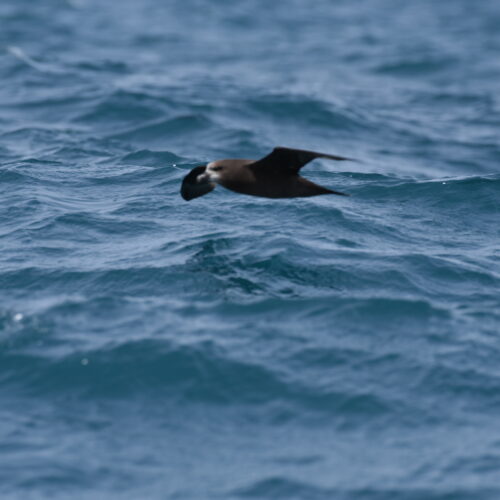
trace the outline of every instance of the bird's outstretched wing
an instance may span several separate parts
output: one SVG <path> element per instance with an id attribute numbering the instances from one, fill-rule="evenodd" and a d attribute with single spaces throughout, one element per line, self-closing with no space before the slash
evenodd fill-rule
<path id="1" fill-rule="evenodd" d="M 340 161 L 353 160 L 349 158 L 333 155 L 310 151 L 283 147 L 275 147 L 271 153 L 249 165 L 250 168 L 255 171 L 261 171 L 261 169 L 272 169 L 278 171 L 287 171 L 291 173 L 298 173 L 302 167 L 311 161 L 317 158 L 322 158 Z"/>

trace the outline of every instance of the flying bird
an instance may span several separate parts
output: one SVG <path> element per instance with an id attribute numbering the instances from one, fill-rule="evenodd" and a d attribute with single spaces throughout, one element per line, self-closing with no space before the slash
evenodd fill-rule
<path id="1" fill-rule="evenodd" d="M 191 200 L 209 193 L 219 184 L 232 191 L 243 194 L 271 198 L 283 198 L 306 197 L 328 194 L 343 195 L 347 194 L 318 185 L 299 175 L 300 169 L 315 158 L 322 158 L 340 161 L 350 160 L 350 158 L 304 150 L 281 147 L 276 147 L 270 154 L 258 160 L 240 159 L 224 159 L 211 162 L 194 168 L 183 178 L 180 194 L 187 201 Z"/>

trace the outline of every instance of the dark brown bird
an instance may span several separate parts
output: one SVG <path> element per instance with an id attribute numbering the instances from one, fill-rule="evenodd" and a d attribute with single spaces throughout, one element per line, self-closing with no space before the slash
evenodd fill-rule
<path id="1" fill-rule="evenodd" d="M 188 201 L 206 194 L 214 189 L 218 183 L 227 189 L 243 194 L 271 198 L 283 198 L 306 197 L 326 194 L 345 195 L 347 194 L 332 190 L 316 184 L 299 175 L 300 168 L 316 158 L 323 158 L 341 161 L 350 159 L 344 157 L 303 150 L 280 147 L 276 147 L 270 154 L 259 160 L 237 159 L 224 159 L 211 162 L 206 165 L 198 166 L 193 169 L 184 177 L 181 188 L 181 196 Z"/>

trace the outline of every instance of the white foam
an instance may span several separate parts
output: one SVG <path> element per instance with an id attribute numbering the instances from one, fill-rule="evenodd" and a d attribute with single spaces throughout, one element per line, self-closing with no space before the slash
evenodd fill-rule
<path id="1" fill-rule="evenodd" d="M 6 51 L 29 66 L 37 70 L 42 72 L 57 73 L 61 73 L 63 70 L 52 65 L 37 62 L 25 53 L 20 47 L 16 46 L 7 46 Z"/>

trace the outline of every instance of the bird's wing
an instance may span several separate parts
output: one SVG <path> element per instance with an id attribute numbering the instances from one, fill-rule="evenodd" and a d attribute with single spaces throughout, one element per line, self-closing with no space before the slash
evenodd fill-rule
<path id="1" fill-rule="evenodd" d="M 205 171 L 205 166 L 199 166 L 192 169 L 184 178 L 182 182 L 181 189 L 180 193 L 184 200 L 189 201 L 193 199 L 204 195 L 210 192 L 215 188 L 215 184 L 207 182 L 199 182 L 197 177 Z"/>
<path id="2" fill-rule="evenodd" d="M 287 171 L 295 173 L 298 173 L 301 168 L 309 162 L 317 158 L 323 158 L 340 161 L 347 160 L 352 160 L 349 158 L 310 151 L 283 147 L 275 147 L 271 153 L 249 165 L 250 168 L 255 171 L 259 171 L 262 169 L 274 169 L 282 172 Z"/>

